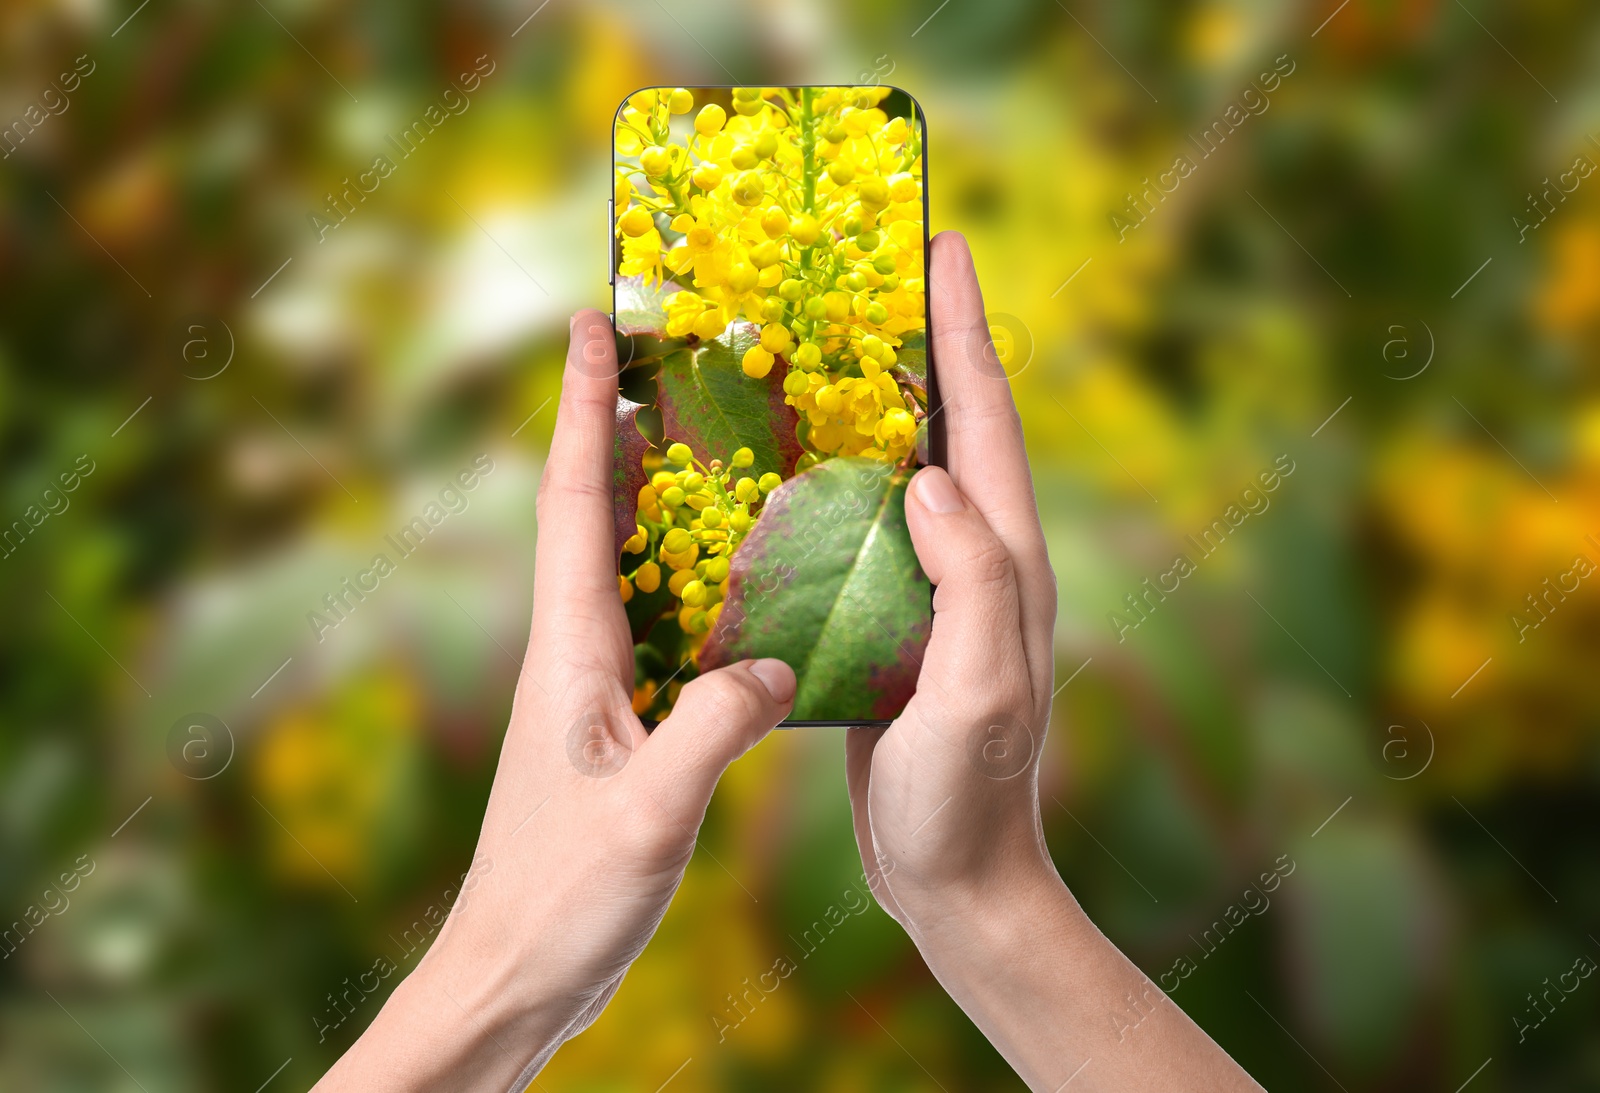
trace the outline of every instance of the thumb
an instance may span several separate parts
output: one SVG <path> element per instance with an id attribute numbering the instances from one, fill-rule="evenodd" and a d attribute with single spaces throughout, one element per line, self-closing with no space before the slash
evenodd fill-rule
<path id="1" fill-rule="evenodd" d="M 960 492 L 946 471 L 930 465 L 917 472 L 907 493 L 906 521 L 922 569 L 935 586 L 933 627 L 924 666 L 944 688 L 972 693 L 990 693 L 1014 666 L 1027 678 L 1020 637 L 1020 611 L 1014 565 L 1010 553 L 982 515 Z"/>
<path id="2" fill-rule="evenodd" d="M 793 670 L 780 659 L 745 660 L 704 674 L 684 686 L 669 716 L 653 730 L 638 757 L 639 774 L 650 783 L 652 796 L 680 822 L 688 826 L 698 825 L 718 780 L 727 767 L 765 737 L 792 708 L 797 685 Z"/>

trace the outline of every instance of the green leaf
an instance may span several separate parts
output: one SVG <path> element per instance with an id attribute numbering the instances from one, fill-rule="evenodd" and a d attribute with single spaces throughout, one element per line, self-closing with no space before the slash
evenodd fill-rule
<path id="1" fill-rule="evenodd" d="M 718 338 L 670 353 L 662 362 L 657 378 L 658 400 L 666 442 L 683 441 L 703 460 L 718 458 L 727 461 L 738 447 L 750 447 L 755 457 L 753 473 L 774 471 L 785 477 L 791 474 L 803 450 L 796 436 L 799 416 L 786 402 L 782 386 L 785 367 L 777 361 L 766 378 L 754 379 L 745 375 L 741 364 L 744 353 L 758 342 L 757 327 L 751 323 L 734 323 Z"/>
<path id="2" fill-rule="evenodd" d="M 913 390 L 919 403 L 925 408 L 927 404 L 927 372 L 926 335 L 923 329 L 904 333 L 901 347 L 896 350 L 896 363 L 891 370 L 903 385 Z"/>
<path id="3" fill-rule="evenodd" d="M 790 479 L 769 495 L 754 528 L 733 557 L 728 599 L 698 658 L 704 670 L 749 657 L 778 657 L 796 669 L 798 687 L 793 720 L 884 720 L 896 717 L 913 694 L 931 624 L 931 588 L 918 563 L 905 522 L 904 495 L 909 476 L 904 469 L 853 456 L 825 461 Z"/>
<path id="4" fill-rule="evenodd" d="M 635 534 L 637 526 L 637 500 L 639 491 L 648 481 L 641 462 L 650 444 L 636 426 L 635 418 L 641 406 L 618 395 L 615 420 L 613 486 L 615 554 L 620 558 L 624 543 Z"/>

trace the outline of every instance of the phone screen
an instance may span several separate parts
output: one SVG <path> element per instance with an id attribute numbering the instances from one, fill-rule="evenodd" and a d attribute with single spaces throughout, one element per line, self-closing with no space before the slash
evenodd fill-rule
<path id="1" fill-rule="evenodd" d="M 931 591 L 906 530 L 903 496 L 912 473 L 936 451 L 937 400 L 926 343 L 926 200 L 923 181 L 925 127 L 915 100 L 894 87 L 647 88 L 629 97 L 615 118 L 612 217 L 614 313 L 620 343 L 614 501 L 619 583 L 635 645 L 634 709 L 648 724 L 667 717 L 682 686 L 700 672 L 747 658 L 776 657 L 792 665 L 799 682 L 789 723 L 869 724 L 894 719 L 913 694 L 931 624 Z"/>

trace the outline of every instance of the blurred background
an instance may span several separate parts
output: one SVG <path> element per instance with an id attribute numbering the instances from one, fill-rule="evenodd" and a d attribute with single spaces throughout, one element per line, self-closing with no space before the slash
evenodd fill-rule
<path id="1" fill-rule="evenodd" d="M 488 0 L 451 6 L 76 0 L 0 9 L 0 524 L 0 649 L 0 1089 L 305 1090 L 361 1032 L 400 976 L 359 978 L 385 959 L 405 973 L 467 868 L 526 636 L 538 481 L 571 311 L 605 306 L 609 123 L 621 97 L 644 84 L 892 82 L 926 107 L 932 227 L 968 233 L 1022 413 L 1061 595 L 1055 716 L 1043 763 L 1044 820 L 1059 867 L 1095 922 L 1271 1090 L 1571 1090 L 1600 1088 L 1600 880 L 1592 849 L 1600 810 L 1600 575 L 1600 10 L 1573 0 L 1320 0 L 1308 4 L 959 0 L 849 4 Z M 880 910 L 861 907 L 837 729 L 778 734 L 732 770 L 666 924 L 598 1023 L 561 1051 L 540 1082 L 555 1090 L 1021 1089 Z M 478 482 L 410 554 L 386 541 L 476 464 Z M 744 993 L 782 958 L 797 966 L 774 992 Z"/>

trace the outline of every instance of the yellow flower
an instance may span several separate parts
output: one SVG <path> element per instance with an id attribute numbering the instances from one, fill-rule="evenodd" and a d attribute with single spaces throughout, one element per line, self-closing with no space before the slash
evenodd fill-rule
<path id="1" fill-rule="evenodd" d="M 645 275 L 646 281 L 662 279 L 661 252 L 661 239 L 658 231 L 653 227 L 642 235 L 635 237 L 623 237 L 623 259 L 619 266 L 619 272 L 626 276 Z"/>

